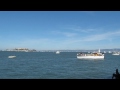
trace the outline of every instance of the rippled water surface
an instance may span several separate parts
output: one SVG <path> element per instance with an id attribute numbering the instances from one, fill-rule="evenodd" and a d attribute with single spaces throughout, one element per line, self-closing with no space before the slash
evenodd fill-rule
<path id="1" fill-rule="evenodd" d="M 11 52 L 1 51 L 0 54 L 0 79 L 111 79 L 112 77 L 112 75 L 115 71 L 117 67 L 119 71 L 120 69 L 120 55 L 118 56 L 113 55 L 110 53 L 106 53 L 105 55 L 105 59 L 103 60 L 88 60 L 82 59 L 84 60 L 78 59 L 76 58 L 77 52 L 62 52 L 59 54 L 55 54 L 55 52 Z M 9 58 L 7 57 L 11 55 L 15 55 L 17 57 L 15 58 Z"/>

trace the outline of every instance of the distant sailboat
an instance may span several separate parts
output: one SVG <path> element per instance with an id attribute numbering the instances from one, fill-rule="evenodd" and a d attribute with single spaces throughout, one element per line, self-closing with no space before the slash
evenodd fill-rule
<path id="1" fill-rule="evenodd" d="M 106 51 L 103 52 L 106 53 Z"/>
<path id="2" fill-rule="evenodd" d="M 60 54 L 60 51 L 56 51 L 56 54 Z"/>

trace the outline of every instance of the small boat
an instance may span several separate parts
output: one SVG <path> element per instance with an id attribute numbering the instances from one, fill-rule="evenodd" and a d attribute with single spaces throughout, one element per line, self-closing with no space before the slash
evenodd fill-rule
<path id="1" fill-rule="evenodd" d="M 78 59 L 104 59 L 104 53 L 100 53 L 100 48 L 98 52 L 94 52 L 89 54 L 82 53 L 78 53 L 77 56 Z"/>
<path id="2" fill-rule="evenodd" d="M 110 51 L 108 51 L 108 53 L 113 53 Z"/>
<path id="3" fill-rule="evenodd" d="M 8 58 L 15 58 L 17 56 L 8 56 Z"/>
<path id="4" fill-rule="evenodd" d="M 113 52 L 112 56 L 113 55 L 120 55 L 119 52 Z"/>
<path id="5" fill-rule="evenodd" d="M 117 53 L 113 53 L 115 54 L 111 54 L 114 55 L 120 55 Z"/>
<path id="6" fill-rule="evenodd" d="M 56 51 L 56 54 L 60 54 L 60 51 Z"/>
<path id="7" fill-rule="evenodd" d="M 103 52 L 106 53 L 106 51 Z"/>

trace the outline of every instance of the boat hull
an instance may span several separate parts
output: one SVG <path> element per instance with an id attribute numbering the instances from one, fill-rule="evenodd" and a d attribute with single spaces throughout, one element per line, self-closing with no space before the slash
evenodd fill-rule
<path id="1" fill-rule="evenodd" d="M 78 59 L 104 59 L 104 56 L 77 56 Z"/>
<path id="2" fill-rule="evenodd" d="M 17 56 L 8 56 L 8 58 L 15 58 Z"/>
<path id="3" fill-rule="evenodd" d="M 120 55 L 120 54 L 111 54 L 114 55 Z"/>

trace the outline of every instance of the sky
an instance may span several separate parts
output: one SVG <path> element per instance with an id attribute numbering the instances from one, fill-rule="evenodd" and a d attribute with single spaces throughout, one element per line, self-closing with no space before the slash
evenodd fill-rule
<path id="1" fill-rule="evenodd" d="M 87 50 L 98 49 L 107 49 L 120 48 L 120 11 L 0 11 L 0 50 L 10 49 L 19 48 L 24 48 L 40 50 L 74 50 L 83 49 Z"/>

